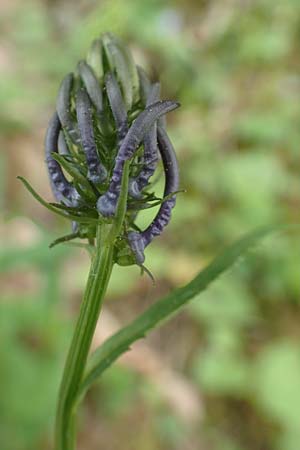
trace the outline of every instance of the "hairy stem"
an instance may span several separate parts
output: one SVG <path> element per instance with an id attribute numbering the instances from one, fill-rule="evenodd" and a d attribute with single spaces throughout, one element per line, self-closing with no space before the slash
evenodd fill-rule
<path id="1" fill-rule="evenodd" d="M 114 242 L 111 238 L 112 225 L 106 225 L 102 224 L 98 226 L 96 242 L 96 250 L 93 257 L 87 284 L 79 315 L 73 336 L 66 363 L 60 388 L 56 417 L 55 450 L 72 450 L 75 448 L 76 408 L 76 398 L 82 379 L 91 343 L 101 308 L 103 298 L 105 294 L 111 274 L 113 265 L 113 248 Z"/>

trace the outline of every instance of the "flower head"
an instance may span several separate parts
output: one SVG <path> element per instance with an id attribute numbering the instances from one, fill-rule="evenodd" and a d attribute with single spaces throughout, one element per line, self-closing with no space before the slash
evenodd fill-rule
<path id="1" fill-rule="evenodd" d="M 129 174 L 126 211 L 120 235 L 115 244 L 115 262 L 122 264 L 142 264 L 144 260 L 144 250 L 154 237 L 160 235 L 164 227 L 168 224 L 178 188 L 178 169 L 174 150 L 165 130 L 164 115 L 180 106 L 176 101 L 160 100 L 160 83 L 151 83 L 144 71 L 136 66 L 129 51 L 120 40 L 108 32 L 93 42 L 86 60 L 79 62 L 75 72 L 67 75 L 62 82 L 58 93 L 55 112 L 49 124 L 45 141 L 46 163 L 53 193 L 60 207 L 73 222 L 73 232 L 71 237 L 88 238 L 91 243 L 95 235 L 97 220 L 114 221 L 120 196 L 125 163 L 129 161 Z M 160 154 L 165 177 L 164 199 L 158 199 L 153 193 L 151 178 L 158 164 Z M 159 204 L 160 208 L 152 223 L 143 231 L 139 230 L 135 223 L 137 215 L 145 209 Z"/>

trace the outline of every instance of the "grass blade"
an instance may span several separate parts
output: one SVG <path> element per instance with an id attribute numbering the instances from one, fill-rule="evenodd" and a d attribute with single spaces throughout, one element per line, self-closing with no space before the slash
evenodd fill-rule
<path id="1" fill-rule="evenodd" d="M 89 361 L 85 375 L 83 379 L 78 399 L 80 399 L 84 393 L 97 379 L 102 373 L 106 369 L 122 354 L 128 350 L 133 342 L 143 337 L 153 328 L 160 323 L 168 318 L 194 297 L 202 292 L 214 281 L 222 274 L 233 266 L 237 260 L 262 239 L 271 233 L 284 228 L 283 226 L 274 225 L 259 228 L 243 237 L 228 247 L 218 256 L 188 284 L 176 290 L 157 302 L 129 324 L 105 341 L 92 355 Z"/>

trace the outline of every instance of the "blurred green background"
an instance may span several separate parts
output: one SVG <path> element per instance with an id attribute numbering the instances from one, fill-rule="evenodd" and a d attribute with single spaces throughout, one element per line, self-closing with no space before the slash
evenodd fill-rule
<path id="1" fill-rule="evenodd" d="M 43 158 L 43 138 L 61 78 L 83 57 L 92 39 L 104 31 L 114 31 L 129 43 L 137 62 L 148 70 L 153 79 L 162 78 L 162 98 L 178 99 L 183 107 L 169 117 L 169 131 L 176 148 L 181 168 L 181 187 L 187 191 L 179 196 L 173 220 L 162 238 L 158 239 L 147 252 L 147 265 L 156 278 L 156 287 L 135 268 L 115 268 L 100 327 L 96 334 L 95 345 L 163 294 L 186 282 L 224 246 L 255 226 L 276 221 L 299 222 L 300 188 L 300 2 L 296 0 L 184 0 L 159 1 L 153 0 L 78 1 L 64 0 L 2 0 L 0 5 L 1 67 L 0 98 L 0 203 L 4 213 L 0 225 L 1 247 L 0 251 L 1 287 L 0 322 L 0 450 L 50 450 L 56 398 L 61 371 L 88 271 L 88 257 L 79 250 L 61 246 L 49 251 L 48 243 L 68 230 L 68 224 L 51 215 L 33 200 L 16 179 L 17 175 L 24 175 L 45 198 L 51 199 Z M 300 450 L 300 240 L 297 233 L 285 233 L 269 238 L 169 323 L 153 333 L 116 364 L 89 393 L 80 411 L 79 450 Z"/>

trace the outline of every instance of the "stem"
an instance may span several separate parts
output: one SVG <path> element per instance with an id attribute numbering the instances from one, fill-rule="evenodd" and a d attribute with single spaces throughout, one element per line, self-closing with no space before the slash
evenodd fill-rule
<path id="1" fill-rule="evenodd" d="M 93 255 L 91 267 L 83 300 L 67 358 L 60 388 L 56 417 L 55 450 L 75 450 L 76 409 L 80 399 L 78 395 L 81 385 L 91 343 L 102 305 L 102 301 L 106 291 L 113 267 L 113 254 L 115 241 L 121 230 L 126 213 L 129 171 L 130 161 L 125 161 L 121 186 L 121 191 L 118 202 L 115 219 L 112 224 L 107 224 L 98 222 L 96 240 L 96 247 Z"/>
<path id="2" fill-rule="evenodd" d="M 73 450 L 75 447 L 75 427 L 76 397 L 79 389 L 87 359 L 88 354 L 93 336 L 100 312 L 103 298 L 105 294 L 111 274 L 113 265 L 113 249 L 114 241 L 111 237 L 112 225 L 103 224 L 99 224 L 97 229 L 96 248 L 93 259 L 83 300 L 65 366 L 59 394 L 56 418 L 55 450 Z"/>

